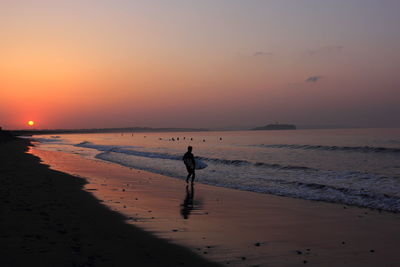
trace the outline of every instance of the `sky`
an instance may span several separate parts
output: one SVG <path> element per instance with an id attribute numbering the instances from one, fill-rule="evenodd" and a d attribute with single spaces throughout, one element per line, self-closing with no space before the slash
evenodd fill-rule
<path id="1" fill-rule="evenodd" d="M 396 0 L 194 0 L 148 0 L 144 1 L 124 0 L 58 0 L 1 0 L 0 6 L 0 126 L 6 129 L 25 129 L 29 120 L 35 121 L 35 129 L 130 127 L 136 126 L 157 127 L 199 127 L 212 128 L 260 126 L 275 122 L 308 125 L 359 127 L 400 127 L 400 29 L 400 1 Z"/>

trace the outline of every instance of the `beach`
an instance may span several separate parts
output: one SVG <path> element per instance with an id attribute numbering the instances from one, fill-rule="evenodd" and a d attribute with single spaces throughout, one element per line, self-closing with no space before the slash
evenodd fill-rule
<path id="1" fill-rule="evenodd" d="M 131 225 L 124 223 L 126 218 L 102 205 L 89 193 L 82 190 L 85 184 L 85 180 L 52 170 L 47 166 L 40 163 L 40 159 L 32 155 L 25 153 L 28 149 L 29 141 L 20 139 L 2 141 L 0 152 L 1 159 L 0 176 L 1 218 L 0 224 L 1 230 L 0 266 L 137 266 L 219 266 L 205 260 L 188 249 L 170 243 Z"/>
<path id="2" fill-rule="evenodd" d="M 2 144 L 1 191 L 3 211 L 1 261 L 4 266 L 25 266 L 33 261 L 43 266 L 125 266 L 133 264 L 140 266 L 213 266 L 214 262 L 228 266 L 297 266 L 305 264 L 313 266 L 395 266 L 399 262 L 398 247 L 400 240 L 398 229 L 400 218 L 399 214 L 335 204 L 240 191 L 195 183 L 193 188 L 180 180 L 156 174 L 99 161 L 84 159 L 77 155 L 31 148 L 27 154 L 29 142 L 25 140 L 15 140 Z M 65 174 L 78 174 L 88 180 Z M 32 154 L 40 156 L 46 165 Z"/>

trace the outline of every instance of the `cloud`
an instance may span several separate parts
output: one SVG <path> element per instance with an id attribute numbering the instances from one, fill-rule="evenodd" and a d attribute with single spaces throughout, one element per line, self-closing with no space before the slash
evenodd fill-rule
<path id="1" fill-rule="evenodd" d="M 308 78 L 305 80 L 305 82 L 312 83 L 318 82 L 322 77 L 323 76 L 312 76 Z"/>
<path id="2" fill-rule="evenodd" d="M 308 50 L 307 53 L 309 56 L 322 55 L 327 55 L 339 53 L 343 50 L 343 46 L 326 46 L 316 49 L 312 50 Z"/>
<path id="3" fill-rule="evenodd" d="M 253 56 L 257 57 L 262 56 L 269 56 L 274 54 L 271 52 L 257 51 L 253 53 Z"/>

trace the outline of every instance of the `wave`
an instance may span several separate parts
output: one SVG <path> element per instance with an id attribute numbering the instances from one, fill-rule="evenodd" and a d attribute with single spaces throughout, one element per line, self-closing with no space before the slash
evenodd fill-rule
<path id="1" fill-rule="evenodd" d="M 316 200 L 347 204 L 352 205 L 376 209 L 380 209 L 389 211 L 394 212 L 400 212 L 400 199 L 398 196 L 382 193 L 371 192 L 370 190 L 360 189 L 346 188 L 342 187 L 323 184 L 316 183 L 294 182 L 293 181 L 293 185 L 297 187 L 304 188 L 310 193 L 303 198 L 311 200 Z M 320 193 L 316 193 L 317 190 Z"/>
<path id="2" fill-rule="evenodd" d="M 199 159 L 203 160 L 217 164 L 232 165 L 237 166 L 241 166 L 250 165 L 252 164 L 248 161 L 244 160 L 236 160 L 220 159 L 216 158 L 202 157 L 200 155 Z"/>
<path id="3" fill-rule="evenodd" d="M 141 157 L 161 159 L 177 160 L 182 161 L 182 155 L 174 155 L 162 153 L 153 152 L 149 152 L 134 150 L 131 148 L 141 148 L 137 146 L 123 146 L 103 145 L 99 145 L 86 141 L 83 142 L 75 145 L 75 146 L 80 147 L 95 149 L 99 151 L 119 153 L 129 155 Z M 196 161 L 196 168 L 203 169 L 207 167 L 208 165 L 197 158 Z"/>
<path id="4" fill-rule="evenodd" d="M 59 136 L 55 137 L 57 136 L 52 136 L 52 138 L 40 138 L 34 137 L 33 140 L 41 143 L 61 143 L 66 141 L 62 139 Z"/>
<path id="5" fill-rule="evenodd" d="M 268 168 L 272 169 L 291 170 L 318 170 L 308 167 L 302 166 L 282 165 L 273 163 L 257 162 L 253 163 L 245 160 L 233 160 L 223 159 L 204 157 L 198 157 L 198 158 L 215 164 L 219 164 L 237 166 L 251 166 Z"/>
<path id="6" fill-rule="evenodd" d="M 112 151 L 120 149 L 129 148 L 141 148 L 138 146 L 125 146 L 107 145 L 101 145 L 95 144 L 91 142 L 87 141 L 83 141 L 83 142 L 76 144 L 73 146 L 80 147 L 81 147 L 93 149 L 100 151 Z"/>
<path id="7" fill-rule="evenodd" d="M 142 151 L 134 150 L 134 148 L 141 148 L 137 146 L 126 146 L 104 145 L 99 145 L 86 141 L 83 142 L 75 145 L 75 146 L 89 148 L 104 152 L 112 152 L 125 154 L 134 156 L 150 158 L 166 159 L 173 160 L 182 160 L 182 155 L 175 155 L 163 153 Z M 296 166 L 275 164 L 273 163 L 255 162 L 255 163 L 244 160 L 232 159 L 234 160 L 225 159 L 196 156 L 196 164 L 199 169 L 205 169 L 208 165 L 204 161 L 215 164 L 220 164 L 234 166 L 251 166 L 267 168 L 273 169 L 288 170 L 318 170 L 303 166 Z"/>
<path id="8" fill-rule="evenodd" d="M 316 169 L 302 166 L 287 166 L 278 164 L 240 160 L 205 157 L 199 156 L 197 160 L 209 168 L 202 171 L 200 181 L 206 184 L 242 190 L 311 200 L 331 202 L 396 212 L 400 212 L 400 195 L 395 189 L 400 184 L 397 179 L 390 177 L 385 177 L 371 173 L 366 173 L 358 171 L 332 171 Z M 142 151 L 133 146 L 98 145 L 90 142 L 83 142 L 74 146 L 95 149 L 102 152 L 96 156 L 97 158 L 132 168 L 140 169 L 177 178 L 184 179 L 185 170 L 181 163 L 182 155 L 146 151 Z M 160 161 L 156 164 L 148 158 L 173 160 L 171 161 Z"/>
<path id="9" fill-rule="evenodd" d="M 372 153 L 400 153 L 400 148 L 377 147 L 365 146 L 335 146 L 313 145 L 309 145 L 287 144 L 272 144 L 268 145 L 266 144 L 263 144 L 259 145 L 255 145 L 253 146 L 268 148 L 294 149 L 305 150 L 312 150 L 335 151 L 347 151 L 351 152 Z"/>
<path id="10" fill-rule="evenodd" d="M 234 165 L 221 166 L 216 169 L 214 165 L 203 171 L 199 179 L 201 183 L 222 187 L 246 191 L 290 197 L 310 200 L 330 202 L 389 211 L 394 212 L 400 212 L 400 196 L 396 190 L 398 182 L 392 179 L 383 177 L 373 174 L 354 171 L 324 171 L 320 170 L 312 173 L 308 173 L 302 170 L 297 171 L 290 173 L 290 177 L 284 176 L 279 172 L 267 172 L 260 175 L 254 174 L 248 177 L 248 165 Z M 139 169 L 172 177 L 181 179 L 185 179 L 185 173 L 182 164 L 171 162 L 166 165 L 161 164 L 155 164 L 133 158 L 129 158 L 122 154 L 113 152 L 104 152 L 96 156 L 97 158 L 132 168 Z M 375 188 L 379 183 L 380 189 Z M 235 167 L 235 171 L 231 170 Z"/>
<path id="11" fill-rule="evenodd" d="M 281 180 L 282 179 L 268 179 L 269 186 L 249 185 L 243 185 L 231 183 L 227 183 L 212 181 L 206 181 L 205 183 L 212 185 L 232 188 L 235 189 L 276 195 L 318 201 L 322 201 L 349 205 L 380 210 L 384 210 L 397 213 L 400 212 L 400 198 L 394 195 L 382 193 L 372 192 L 368 190 L 347 188 L 343 187 L 323 184 Z"/>
<path id="12" fill-rule="evenodd" d="M 134 150 L 131 148 L 141 148 L 137 146 L 126 146 L 100 145 L 94 144 L 85 140 L 84 142 L 74 145 L 80 147 L 95 149 L 99 151 L 106 152 L 112 152 L 119 153 L 141 157 L 162 159 L 177 160 L 182 161 L 182 155 L 174 155 L 170 154 L 153 152 L 149 152 Z M 258 162 L 254 163 L 244 160 L 233 160 L 196 156 L 196 164 L 199 165 L 199 169 L 207 168 L 205 167 L 209 166 L 203 161 L 211 162 L 210 163 L 227 165 L 236 166 L 251 166 L 285 170 L 318 170 L 303 166 L 299 166 L 283 165 L 270 163 Z"/>

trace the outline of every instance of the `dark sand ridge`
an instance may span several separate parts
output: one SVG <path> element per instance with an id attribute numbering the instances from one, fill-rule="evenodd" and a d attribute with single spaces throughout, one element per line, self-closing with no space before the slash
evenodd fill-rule
<path id="1" fill-rule="evenodd" d="M 82 189 L 85 183 L 84 179 L 78 178 L 50 169 L 45 165 L 39 164 L 40 159 L 30 154 L 25 153 L 28 149 L 29 141 L 20 139 L 10 140 L 2 137 L 0 132 L 0 209 L 1 213 L 0 226 L 0 266 L 4 267 L 13 266 L 178 266 L 219 266 L 204 259 L 186 248 L 172 244 L 134 226 L 125 223 L 125 218 L 120 214 L 115 212 L 100 204 L 98 200 L 91 194 Z"/>
<path id="2" fill-rule="evenodd" d="M 124 167 L 109 163 L 84 159 L 80 156 L 60 152 L 44 151 L 35 148 L 30 151 L 39 156 L 54 168 L 65 172 L 79 174 L 87 178 L 89 182 L 85 187 L 111 208 L 131 217 L 130 222 L 143 228 L 155 232 L 158 236 L 175 241 L 212 260 L 236 266 L 296 266 L 305 264 L 313 266 L 398 266 L 400 259 L 399 247 L 400 243 L 400 215 L 396 214 L 336 204 L 305 200 L 254 193 L 204 185 L 199 183 L 194 184 L 195 192 L 192 205 L 183 206 L 190 201 L 186 193 L 186 184 L 181 180 Z M 188 216 L 187 220 L 183 219 L 182 212 Z M 201 182 L 201 170 L 197 177 Z"/>

